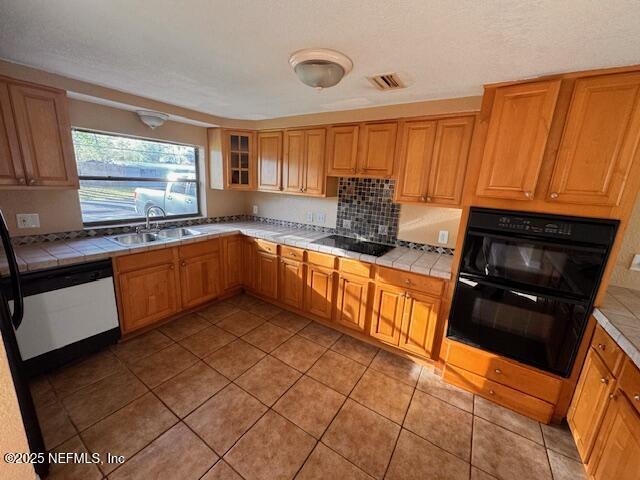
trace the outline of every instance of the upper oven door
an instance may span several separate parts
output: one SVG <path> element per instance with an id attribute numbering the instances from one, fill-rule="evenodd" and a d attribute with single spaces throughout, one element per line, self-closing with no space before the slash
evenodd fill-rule
<path id="1" fill-rule="evenodd" d="M 506 285 L 525 288 L 555 295 L 563 295 L 579 299 L 590 299 L 596 287 L 607 255 L 606 248 L 590 245 L 586 246 L 567 241 L 554 241 L 550 239 L 537 239 L 525 236 L 492 233 L 469 230 L 465 242 L 460 271 L 473 276 Z"/>

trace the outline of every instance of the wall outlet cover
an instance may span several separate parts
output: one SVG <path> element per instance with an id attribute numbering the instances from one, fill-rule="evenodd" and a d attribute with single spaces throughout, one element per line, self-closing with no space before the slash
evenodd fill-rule
<path id="1" fill-rule="evenodd" d="M 351 229 L 351 220 L 343 219 L 342 224 L 343 228 L 347 229 Z"/>
<path id="2" fill-rule="evenodd" d="M 324 225 L 326 221 L 326 214 L 323 212 L 317 212 L 315 215 L 316 219 L 316 222 L 321 225 Z"/>
<path id="3" fill-rule="evenodd" d="M 443 244 L 447 244 L 449 236 L 449 232 L 446 230 L 440 230 L 438 236 L 438 243 Z"/>
<path id="4" fill-rule="evenodd" d="M 386 225 L 378 225 L 378 234 L 381 235 L 387 235 L 388 233 L 388 226 Z"/>
<path id="5" fill-rule="evenodd" d="M 258 205 L 253 205 L 252 207 L 252 211 L 254 215 L 257 215 L 259 210 L 258 207 Z"/>
<path id="6" fill-rule="evenodd" d="M 306 215 L 306 222 L 308 223 L 312 223 L 313 221 L 313 213 L 311 212 L 307 212 Z"/>
<path id="7" fill-rule="evenodd" d="M 636 254 L 633 258 L 630 266 L 629 269 L 635 271 L 640 271 L 640 254 Z"/>
<path id="8" fill-rule="evenodd" d="M 17 214 L 16 219 L 18 228 L 39 228 L 40 226 L 39 214 Z"/>

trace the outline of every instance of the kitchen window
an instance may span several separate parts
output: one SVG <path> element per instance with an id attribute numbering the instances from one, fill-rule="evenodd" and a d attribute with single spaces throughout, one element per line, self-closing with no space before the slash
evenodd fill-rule
<path id="1" fill-rule="evenodd" d="M 143 220 L 150 206 L 157 206 L 165 209 L 168 219 L 200 216 L 198 148 L 193 146 L 97 132 L 93 131 L 74 129 L 72 133 L 80 183 L 79 197 L 84 225 L 100 225 L 137 222 Z M 151 211 L 152 216 L 161 215 L 157 208 Z"/>

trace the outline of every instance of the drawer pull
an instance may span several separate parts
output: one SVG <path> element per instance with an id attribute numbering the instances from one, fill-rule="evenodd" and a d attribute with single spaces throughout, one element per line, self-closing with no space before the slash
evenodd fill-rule
<path id="1" fill-rule="evenodd" d="M 489 389 L 489 394 L 491 395 L 495 395 L 495 392 L 492 388 L 490 391 Z"/>
<path id="2" fill-rule="evenodd" d="M 597 348 L 601 350 L 601 351 L 605 351 L 606 347 L 604 344 L 600 343 L 597 346 Z"/>
<path id="3" fill-rule="evenodd" d="M 634 395 L 633 400 L 634 398 L 634 401 L 640 402 L 640 394 L 635 394 L 637 395 Z"/>
<path id="4" fill-rule="evenodd" d="M 502 374 L 502 373 L 501 369 L 497 368 L 494 370 L 496 374 Z"/>
<path id="5" fill-rule="evenodd" d="M 608 382 L 609 382 L 607 378 L 604 377 L 600 379 L 600 382 L 603 384 L 608 384 Z"/>
<path id="6" fill-rule="evenodd" d="M 186 261 L 182 261 L 181 264 L 182 267 L 186 267 L 187 265 Z"/>
<path id="7" fill-rule="evenodd" d="M 405 279 L 405 284 L 407 285 L 411 285 L 412 283 L 411 279 L 407 279 L 409 278 Z"/>

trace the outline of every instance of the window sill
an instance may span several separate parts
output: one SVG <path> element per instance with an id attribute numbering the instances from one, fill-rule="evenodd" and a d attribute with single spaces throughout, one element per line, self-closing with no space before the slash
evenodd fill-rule
<path id="1" fill-rule="evenodd" d="M 115 223 L 95 224 L 84 224 L 82 229 L 86 231 L 91 230 L 113 228 L 122 228 L 144 226 L 146 225 L 146 221 L 142 220 L 142 221 L 125 222 L 121 223 L 113 222 Z M 192 216 L 179 217 L 160 220 L 155 220 L 155 217 L 151 217 L 150 223 L 154 225 L 157 224 L 162 225 L 193 220 L 200 220 L 208 218 L 200 214 Z"/>

